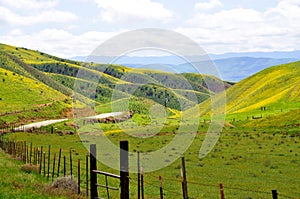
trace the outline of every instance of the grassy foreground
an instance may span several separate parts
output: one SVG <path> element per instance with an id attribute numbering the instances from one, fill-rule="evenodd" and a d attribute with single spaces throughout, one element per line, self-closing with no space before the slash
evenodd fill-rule
<path id="1" fill-rule="evenodd" d="M 50 184 L 46 181 L 47 180 L 35 172 L 29 173 L 24 172 L 20 169 L 23 163 L 19 161 L 14 159 L 0 150 L 0 198 L 3 199 L 43 199 L 58 198 L 62 199 L 71 198 L 81 198 L 73 194 L 67 193 L 54 189 L 50 188 Z"/>
<path id="2" fill-rule="evenodd" d="M 219 183 L 223 183 L 225 191 L 225 196 L 229 198 L 272 198 L 271 190 L 276 189 L 279 193 L 280 198 L 287 196 L 293 198 L 300 198 L 300 193 L 298 188 L 300 185 L 300 163 L 299 159 L 300 151 L 300 139 L 298 134 L 291 135 L 279 133 L 274 134 L 259 132 L 234 132 L 228 129 L 221 136 L 217 144 L 211 153 L 203 159 L 198 159 L 199 149 L 206 134 L 198 133 L 192 144 L 184 154 L 186 161 L 187 179 L 190 198 L 219 198 Z M 181 198 L 181 193 L 180 160 L 178 160 L 167 167 L 157 171 L 149 173 L 145 173 L 145 198 L 159 198 L 159 186 L 158 177 L 160 174 L 163 178 L 163 182 L 165 198 Z M 16 133 L 7 135 L 8 138 L 15 140 L 25 140 L 33 143 L 33 146 L 52 146 L 53 150 L 58 152 L 60 147 L 63 149 L 63 154 L 67 155 L 70 148 L 76 153 L 73 159 L 81 159 L 84 163 L 86 151 L 77 135 L 69 136 L 62 136 L 54 134 L 40 134 Z M 132 152 L 137 151 L 141 151 L 145 155 L 149 152 L 162 147 L 171 141 L 174 137 L 173 133 L 163 133 L 148 139 L 141 139 L 122 134 L 108 134 L 109 139 L 117 145 L 119 140 L 129 140 L 129 147 Z M 131 173 L 130 190 L 131 198 L 137 198 L 137 176 Z M 118 174 L 118 172 L 99 163 L 97 169 Z M 109 158 L 114 158 L 109 151 L 99 151 L 98 156 Z M 111 179 L 108 184 L 111 186 L 119 187 L 119 181 Z M 107 197 L 105 189 L 99 188 L 100 197 Z M 170 157 L 162 161 L 167 161 L 173 155 L 179 152 L 177 148 L 173 148 Z M 119 191 L 111 191 L 110 196 L 117 199 Z M 98 183 L 102 184 L 106 182 L 99 176 Z M 74 171 L 76 171 L 76 166 L 74 163 Z M 99 135 L 97 139 L 103 139 Z M 84 176 L 82 180 L 84 182 Z"/>

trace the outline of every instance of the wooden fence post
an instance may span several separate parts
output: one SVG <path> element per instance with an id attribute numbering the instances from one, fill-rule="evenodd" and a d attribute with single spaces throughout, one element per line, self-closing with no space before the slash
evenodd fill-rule
<path id="1" fill-rule="evenodd" d="M 40 159 L 39 172 L 41 175 L 42 167 L 43 159 L 42 161 L 43 157 L 43 146 L 41 146 L 40 154 L 40 158 L 38 159 Z"/>
<path id="2" fill-rule="evenodd" d="M 46 156 L 44 151 L 43 153 L 43 165 L 44 167 L 43 172 L 45 178 L 46 175 Z"/>
<path id="3" fill-rule="evenodd" d="M 141 168 L 141 195 L 142 199 L 144 199 L 144 177 L 143 168 Z"/>
<path id="4" fill-rule="evenodd" d="M 34 146 L 33 151 L 33 165 L 36 165 L 36 148 Z"/>
<path id="5" fill-rule="evenodd" d="M 181 171 L 182 183 L 183 199 L 188 199 L 188 191 L 187 186 L 186 173 L 185 164 L 185 160 L 183 156 L 181 159 Z"/>
<path id="6" fill-rule="evenodd" d="M 26 141 L 24 141 L 24 156 L 23 160 L 26 165 L 27 159 L 26 160 L 27 157 L 27 149 L 26 151 L 27 148 Z"/>
<path id="7" fill-rule="evenodd" d="M 128 168 L 129 170 L 128 163 L 128 141 L 120 141 L 120 181 L 121 189 L 120 198 L 123 199 L 129 199 L 129 173 Z"/>
<path id="8" fill-rule="evenodd" d="M 55 166 L 56 154 L 57 153 L 54 153 L 53 165 L 52 176 L 52 183 L 54 180 Z"/>
<path id="9" fill-rule="evenodd" d="M 39 159 L 40 155 L 39 157 L 40 154 L 39 153 L 39 147 L 36 147 L 36 165 L 38 165 L 40 160 Z"/>
<path id="10" fill-rule="evenodd" d="M 108 178 L 109 177 L 105 176 L 105 184 L 106 188 L 107 196 L 108 199 L 110 198 L 108 184 Z"/>
<path id="11" fill-rule="evenodd" d="M 66 156 L 64 156 L 63 161 L 63 165 L 64 165 L 63 169 L 64 177 L 66 176 Z"/>
<path id="12" fill-rule="evenodd" d="M 274 199 L 278 199 L 278 195 L 277 190 L 272 190 L 272 198 Z"/>
<path id="13" fill-rule="evenodd" d="M 29 164 L 31 164 L 32 154 L 32 143 L 30 143 L 30 151 L 29 160 Z"/>
<path id="14" fill-rule="evenodd" d="M 159 176 L 160 188 L 160 199 L 163 199 L 163 191 L 162 178 L 163 177 Z"/>
<path id="15" fill-rule="evenodd" d="M 140 199 L 140 194 L 141 196 L 140 192 L 141 184 L 140 177 L 141 179 L 140 166 L 140 152 L 138 152 L 137 155 L 137 163 L 138 177 L 138 199 Z"/>
<path id="16" fill-rule="evenodd" d="M 88 155 L 86 155 L 86 194 L 88 197 L 89 193 L 89 186 L 88 171 L 88 165 L 89 167 L 88 160 Z"/>
<path id="17" fill-rule="evenodd" d="M 47 170 L 48 168 L 47 176 L 47 180 L 49 180 L 50 174 L 50 158 L 51 152 L 50 151 L 51 147 L 49 144 L 48 149 L 48 160 L 47 165 L 48 163 L 48 167 Z"/>
<path id="18" fill-rule="evenodd" d="M 30 162 L 29 161 L 29 153 L 28 144 L 26 147 L 26 163 Z"/>
<path id="19" fill-rule="evenodd" d="M 60 165 L 61 155 L 62 151 L 60 147 L 59 154 L 58 163 L 57 176 L 58 177 L 59 177 L 60 169 Z"/>
<path id="20" fill-rule="evenodd" d="M 78 159 L 78 194 L 80 194 L 80 159 Z"/>
<path id="21" fill-rule="evenodd" d="M 72 151 L 70 148 L 70 171 L 71 179 L 73 174 L 72 167 Z"/>
<path id="22" fill-rule="evenodd" d="M 91 199 L 97 198 L 98 197 L 97 186 L 97 174 L 92 170 L 97 170 L 96 150 L 96 146 L 95 144 L 91 144 L 90 147 L 90 183 L 91 191 L 90 193 Z"/>
<path id="23" fill-rule="evenodd" d="M 222 183 L 220 183 L 219 187 L 220 185 L 220 191 L 221 199 L 225 199 L 224 190 Z"/>

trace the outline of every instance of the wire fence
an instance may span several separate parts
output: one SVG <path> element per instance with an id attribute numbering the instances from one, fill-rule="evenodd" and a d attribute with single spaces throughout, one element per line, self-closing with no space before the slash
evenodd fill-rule
<path id="1" fill-rule="evenodd" d="M 41 147 L 33 146 L 32 143 L 27 143 L 23 141 L 12 141 L 5 139 L 0 135 L 0 148 L 7 153 L 27 164 L 35 165 L 39 167 L 39 173 L 44 176 L 50 181 L 54 181 L 56 178 L 68 175 L 73 176 L 78 182 L 79 189 L 77 193 L 83 193 L 88 197 L 90 190 L 89 186 L 90 182 L 89 155 L 86 154 L 86 160 L 73 160 L 73 153 L 71 149 L 55 151 L 51 150 L 51 146 L 43 148 Z M 280 197 L 280 199 L 296 199 L 297 197 L 290 196 L 276 191 L 276 197 L 274 196 L 274 192 L 272 190 L 268 191 L 256 189 L 248 189 L 241 187 L 236 187 L 225 184 L 220 187 L 220 184 L 206 183 L 201 182 L 201 179 L 193 178 L 193 180 L 187 180 L 186 183 L 189 189 L 193 190 L 189 195 L 189 199 L 206 198 L 230 198 L 265 199 Z M 143 183 L 145 192 L 145 198 L 159 198 L 161 187 L 163 192 L 162 195 L 165 198 L 180 198 L 184 197 L 183 194 L 182 185 L 183 179 L 179 176 L 173 178 L 161 176 L 161 183 L 160 183 L 158 174 L 148 173 L 143 174 L 144 179 Z M 134 177 L 130 177 L 130 187 L 137 187 L 139 184 L 137 179 L 135 179 L 135 174 Z M 109 194 L 107 194 L 107 195 L 109 199 Z"/>

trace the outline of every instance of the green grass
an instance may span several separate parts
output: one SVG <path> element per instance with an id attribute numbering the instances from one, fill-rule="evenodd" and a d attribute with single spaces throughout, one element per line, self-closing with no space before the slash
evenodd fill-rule
<path id="1" fill-rule="evenodd" d="M 226 103 L 226 121 L 238 126 L 255 129 L 262 127 L 265 131 L 267 128 L 270 132 L 276 128 L 280 128 L 289 126 L 293 128 L 289 130 L 295 131 L 294 125 L 296 128 L 299 124 L 299 120 L 293 118 L 298 118 L 298 110 L 300 106 L 300 66 L 300 62 L 292 63 L 271 67 L 260 72 L 239 82 L 230 88 L 224 93 L 212 97 L 216 108 L 224 99 Z M 204 119 L 209 120 L 211 116 L 211 101 L 210 99 L 197 106 L 185 111 L 185 115 L 190 115 Z M 225 112 L 224 107 L 219 106 L 214 113 L 215 116 L 220 115 Z M 200 114 L 193 114 L 197 108 L 201 110 Z M 262 117 L 262 119 L 253 120 L 252 117 Z"/>
<path id="2" fill-rule="evenodd" d="M 189 193 L 191 198 L 215 198 L 219 197 L 218 183 L 223 183 L 225 190 L 225 195 L 230 198 L 270 198 L 272 194 L 260 194 L 255 191 L 269 192 L 273 189 L 277 189 L 279 193 L 285 195 L 296 198 L 300 196 L 298 189 L 300 183 L 299 178 L 299 170 L 300 166 L 299 155 L 299 135 L 292 137 L 289 135 L 254 132 L 246 133 L 229 131 L 225 131 L 211 153 L 201 161 L 198 157 L 199 150 L 205 135 L 199 132 L 192 144 L 184 154 L 186 160 L 187 178 L 189 182 Z M 60 136 L 56 134 L 38 134 L 19 133 L 6 135 L 9 138 L 15 140 L 26 140 L 36 146 L 42 145 L 46 148 L 50 144 L 54 153 L 58 153 L 59 148 L 63 148 L 63 154 L 68 156 L 69 148 L 73 150 L 73 158 L 75 162 L 79 158 L 83 163 L 85 159 L 86 150 L 77 136 Z M 180 193 L 180 161 L 178 160 L 167 167 L 157 171 L 145 174 L 145 189 L 147 198 L 155 198 L 159 197 L 158 180 L 160 174 L 165 179 L 164 186 L 166 198 L 178 198 L 173 192 Z M 161 133 L 153 137 L 145 139 L 135 138 L 125 134 L 115 133 L 107 136 L 116 146 L 120 140 L 129 140 L 129 147 L 132 152 L 136 151 L 147 152 L 154 151 L 164 146 L 172 140 L 174 136 L 172 133 Z M 131 174 L 131 196 L 135 198 L 137 193 L 136 186 L 136 174 Z M 110 155 L 110 151 L 98 151 L 98 155 L 104 158 L 117 158 Z M 118 171 L 109 168 L 99 162 L 99 169 L 118 174 Z M 166 152 L 169 154 L 180 152 L 178 148 L 174 148 L 174 151 Z M 110 180 L 112 186 L 118 186 L 118 181 Z M 106 197 L 105 190 L 100 188 L 102 197 Z M 111 192 L 112 197 L 119 194 Z M 94 138 L 101 140 L 101 135 Z M 99 178 L 100 183 L 104 183 L 103 179 Z M 239 188 L 247 191 L 237 190 L 233 188 Z M 167 158 L 161 161 L 167 161 Z"/>
<path id="3" fill-rule="evenodd" d="M 71 91 L 74 87 L 74 82 L 76 82 L 77 90 L 81 95 L 79 100 L 88 104 L 95 102 L 103 104 L 112 101 L 111 97 L 113 93 L 118 95 L 120 99 L 133 96 L 151 99 L 163 105 L 165 102 L 165 97 L 168 97 L 168 107 L 179 110 L 188 108 L 195 105 L 195 102 L 202 102 L 208 98 L 209 89 L 205 83 L 212 82 L 216 85 L 211 88 L 212 93 L 218 92 L 218 88 L 223 82 L 219 79 L 206 75 L 184 74 L 177 74 L 162 72 L 154 70 L 136 69 L 131 69 L 123 66 L 76 62 L 71 60 L 63 59 L 41 52 L 23 48 L 0 44 L 0 50 L 1 54 L 0 59 L 4 68 L 20 75 L 28 77 L 38 82 L 42 82 L 47 85 L 69 96 L 71 95 Z M 78 71 L 80 71 L 81 77 L 76 79 Z M 191 100 L 194 96 L 195 99 Z"/>
<path id="4" fill-rule="evenodd" d="M 55 190 L 50 188 L 50 183 L 44 178 L 37 173 L 26 173 L 20 169 L 23 164 L 19 161 L 14 159 L 0 150 L 0 177 L 1 175 L 0 182 L 0 198 L 11 199 L 42 199 L 59 198 L 63 199 L 64 198 L 68 198 L 72 195 Z"/>
<path id="5" fill-rule="evenodd" d="M 233 87 L 227 90 L 227 113 L 236 113 L 247 112 L 256 109 L 258 109 L 263 106 L 271 106 L 280 108 L 279 102 L 283 105 L 294 102 L 299 102 L 300 94 L 299 90 L 300 80 L 300 62 L 296 62 L 294 63 L 286 64 L 272 67 L 264 70 L 238 83 Z"/>
<path id="6" fill-rule="evenodd" d="M 227 99 L 226 124 L 219 140 L 211 153 L 201 161 L 198 157 L 200 147 L 210 124 L 202 121 L 211 119 L 209 92 L 220 104 L 222 95 L 214 94 L 222 89 L 222 82 L 217 78 L 192 74 L 174 74 L 149 70 L 131 69 L 123 66 L 76 62 L 59 58 L 36 51 L 0 44 L 0 58 L 2 66 L 0 70 L 0 107 L 3 112 L 21 111 L 2 115 L 0 119 L 0 124 L 27 122 L 34 119 L 58 118 L 70 113 L 70 98 L 49 87 L 55 80 L 58 88 L 63 85 L 72 89 L 75 81 L 79 86 L 87 104 L 97 101 L 95 112 L 99 113 L 134 110 L 136 114 L 130 119 L 119 124 L 109 123 L 83 125 L 82 121 L 78 122 L 79 127 L 78 131 L 87 145 L 107 138 L 118 147 L 119 140 L 129 140 L 131 152 L 141 151 L 146 158 L 148 153 L 157 150 L 172 142 L 181 126 L 185 127 L 184 134 L 198 132 L 192 144 L 185 153 L 190 198 L 219 198 L 219 183 L 223 183 L 226 197 L 231 198 L 271 198 L 271 189 L 277 189 L 280 194 L 296 198 L 300 197 L 298 189 L 300 185 L 299 136 L 300 62 L 271 67 L 238 83 L 226 91 Z M 71 120 L 41 128 L 42 134 L 18 133 L 5 135 L 5 137 L 14 140 L 32 142 L 35 147 L 43 146 L 44 150 L 51 144 L 52 156 L 62 148 L 64 156 L 68 157 L 70 149 L 73 155 L 74 175 L 76 177 L 76 162 L 79 158 L 82 163 L 82 182 L 85 181 L 85 161 L 87 150 L 77 135 L 62 135 L 67 132 L 74 132 L 74 121 Z M 167 167 L 157 171 L 145 174 L 145 188 L 146 198 L 159 198 L 158 175 L 162 175 L 166 198 L 181 198 L 180 160 L 176 161 Z M 164 153 L 157 161 L 168 162 L 176 155 L 180 154 L 183 146 L 179 146 Z M 76 73 L 79 69 L 93 76 L 102 75 L 103 79 L 100 83 L 87 78 L 77 79 Z M 193 95 L 200 101 L 206 101 L 184 112 L 180 112 L 178 97 L 186 108 L 195 105 L 190 100 Z M 115 159 L 118 165 L 117 157 L 104 147 L 98 154 L 106 160 Z M 131 174 L 131 198 L 137 198 L 136 174 Z M 37 68 L 39 73 L 32 74 L 25 70 L 15 59 Z M 117 170 L 112 169 L 99 162 L 99 169 L 118 174 Z M 36 78 L 41 73 L 51 80 L 43 83 Z M 122 98 L 111 100 L 112 92 L 117 92 Z M 163 108 L 165 95 L 169 96 L 168 108 Z M 41 108 L 36 111 L 22 111 L 36 106 Z M 118 187 L 120 182 L 112 180 L 109 185 Z M 111 191 L 111 198 L 117 198 L 119 193 Z M 101 189 L 100 197 L 106 197 L 105 190 Z M 203 122 L 198 127 L 192 128 L 199 120 Z M 97 89 L 96 94 L 90 91 L 93 86 Z M 55 134 L 46 133 L 53 127 Z M 137 136 L 155 135 L 144 139 Z M 12 191 L 12 197 L 20 193 L 17 191 Z M 213 83 L 209 90 L 205 83 Z M 119 86 L 122 90 L 116 91 L 116 86 Z M 92 136 L 85 138 L 86 132 Z M 182 139 L 182 144 L 190 141 Z M 262 118 L 252 120 L 253 116 Z M 225 81 L 225 88 L 230 86 Z M 37 181 L 45 182 L 38 177 Z M 104 183 L 103 179 L 98 178 L 100 182 Z M 28 193 L 21 188 L 20 192 Z M 13 59 L 8 54 L 18 58 Z M 223 115 L 216 115 L 219 119 Z M 200 114 L 195 111 L 199 109 Z"/>
<path id="7" fill-rule="evenodd" d="M 5 114 L 0 118 L 3 122 L 10 123 L 16 123 L 21 122 L 25 120 L 30 120 L 36 118 L 55 118 L 62 117 L 62 113 L 64 109 L 70 107 L 70 102 L 68 97 L 57 91 L 36 80 L 31 79 L 27 77 L 14 73 L 5 69 L 0 68 L 0 88 L 1 86 L 0 95 L 0 104 L 1 114 Z"/>

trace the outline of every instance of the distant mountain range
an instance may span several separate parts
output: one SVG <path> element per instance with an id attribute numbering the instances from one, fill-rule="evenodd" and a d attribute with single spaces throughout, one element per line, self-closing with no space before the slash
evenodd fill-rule
<path id="1" fill-rule="evenodd" d="M 215 54 L 209 54 L 209 58 L 213 61 L 222 79 L 228 81 L 237 82 L 251 75 L 264 69 L 272 66 L 277 65 L 288 63 L 300 60 L 300 51 L 293 51 L 291 52 L 253 52 L 237 53 Z M 188 57 L 194 62 L 188 63 L 184 60 L 176 56 L 155 56 L 137 57 L 123 56 L 116 59 L 113 63 L 126 66 L 133 68 L 147 68 L 160 70 L 165 71 L 170 71 L 170 69 L 174 72 L 181 73 L 192 72 L 194 73 L 199 71 L 195 67 L 202 68 L 206 66 L 212 64 L 208 64 L 208 61 L 201 61 L 198 57 Z M 115 58 L 109 57 L 104 57 L 92 56 L 86 57 L 84 56 L 72 57 L 73 60 L 84 61 L 90 61 L 102 63 L 108 63 Z"/>

